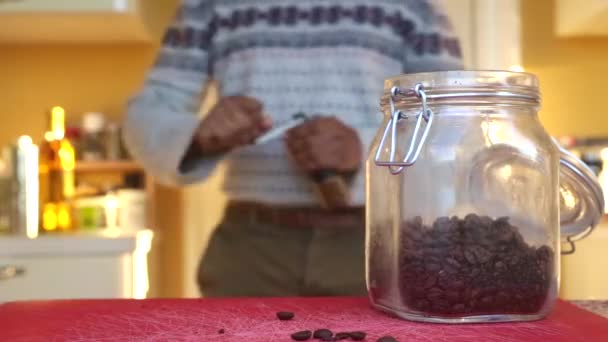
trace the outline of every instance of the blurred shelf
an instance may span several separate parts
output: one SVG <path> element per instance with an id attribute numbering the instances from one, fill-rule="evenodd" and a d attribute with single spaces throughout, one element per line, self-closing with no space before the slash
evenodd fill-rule
<path id="1" fill-rule="evenodd" d="M 125 160 L 123 161 L 77 161 L 75 169 L 76 172 L 106 172 L 104 173 L 113 172 L 121 173 L 124 172 L 142 172 L 143 168 L 137 163 L 133 161 Z"/>

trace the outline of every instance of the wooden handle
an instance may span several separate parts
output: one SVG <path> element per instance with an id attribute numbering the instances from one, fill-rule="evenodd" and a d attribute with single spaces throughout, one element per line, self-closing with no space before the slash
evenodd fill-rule
<path id="1" fill-rule="evenodd" d="M 340 175 L 330 171 L 325 171 L 314 177 L 316 191 L 320 198 L 322 206 L 326 209 L 330 210 L 343 209 L 350 207 L 350 189 L 345 179 Z"/>

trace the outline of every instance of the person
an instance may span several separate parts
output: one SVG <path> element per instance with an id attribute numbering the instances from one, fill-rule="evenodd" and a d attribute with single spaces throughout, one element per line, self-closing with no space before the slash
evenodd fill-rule
<path id="1" fill-rule="evenodd" d="M 222 0 L 185 0 L 164 39 L 162 49 L 142 88 L 129 103 L 124 137 L 131 152 L 160 182 L 182 185 L 202 181 L 222 162 L 227 167 L 223 187 L 229 200 L 223 220 L 215 231 L 199 266 L 198 281 L 203 296 L 287 296 L 358 295 L 365 292 L 364 259 L 364 156 L 381 122 L 379 103 L 385 78 L 398 74 L 461 68 L 460 50 L 447 18 L 435 3 L 425 0 Z M 350 193 L 347 208 L 329 209 L 323 207 L 315 183 L 320 174 L 338 175 Z M 307 114 L 310 118 L 287 132 L 284 137 L 261 144 L 254 141 L 274 127 L 282 125 L 298 112 Z M 209 79 L 219 83 L 220 100 L 200 120 L 197 116 L 203 90 Z"/>

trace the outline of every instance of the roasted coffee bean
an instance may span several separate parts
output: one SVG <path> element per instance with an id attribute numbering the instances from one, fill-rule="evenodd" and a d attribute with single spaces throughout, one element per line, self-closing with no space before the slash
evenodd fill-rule
<path id="1" fill-rule="evenodd" d="M 425 237 L 423 232 L 417 229 L 413 228 L 404 228 L 409 230 L 408 234 L 409 238 L 416 243 L 420 243 L 424 238 Z"/>
<path id="2" fill-rule="evenodd" d="M 490 260 L 493 254 L 486 249 L 478 245 L 471 245 L 473 246 L 469 246 L 467 250 L 465 252 L 465 256 L 467 252 L 468 252 L 473 254 L 475 259 L 477 263 L 484 263 Z"/>
<path id="3" fill-rule="evenodd" d="M 447 273 L 453 276 L 457 275 L 460 272 L 458 268 L 455 268 L 449 265 L 450 264 L 445 264 L 447 265 L 444 265 L 443 270 Z"/>
<path id="4" fill-rule="evenodd" d="M 455 268 L 459 268 L 461 267 L 461 263 L 456 260 L 456 259 L 449 257 L 445 259 L 446 264 L 447 264 Z"/>
<path id="5" fill-rule="evenodd" d="M 445 292 L 445 296 L 447 300 L 453 302 L 457 302 L 461 297 L 460 293 L 457 291 L 451 290 L 449 290 Z"/>
<path id="6" fill-rule="evenodd" d="M 456 279 L 452 281 L 451 284 L 450 283 L 452 289 L 458 290 L 462 290 L 465 286 L 465 284 L 464 280 L 458 279 Z"/>
<path id="7" fill-rule="evenodd" d="M 430 302 L 428 300 L 424 299 L 418 299 L 414 304 L 414 308 L 415 308 L 419 310 L 425 310 L 430 306 Z"/>
<path id="8" fill-rule="evenodd" d="M 504 217 L 500 217 L 495 220 L 492 225 L 494 226 L 503 225 L 508 227 L 509 225 L 509 217 L 505 216 Z"/>
<path id="9" fill-rule="evenodd" d="M 218 332 L 218 334 L 224 334 L 225 333 L 225 329 L 219 329 Z"/>
<path id="10" fill-rule="evenodd" d="M 465 250 L 464 253 L 465 258 L 469 263 L 474 265 L 477 264 L 477 259 L 475 254 L 470 250 Z"/>
<path id="11" fill-rule="evenodd" d="M 546 261 L 550 259 L 552 255 L 552 253 L 551 249 L 547 246 L 541 246 L 536 252 L 537 258 L 538 256 L 539 260 Z"/>
<path id="12" fill-rule="evenodd" d="M 377 342 L 397 342 L 397 339 L 391 336 L 385 336 L 378 339 Z"/>
<path id="13" fill-rule="evenodd" d="M 454 276 L 451 272 L 447 272 L 445 269 L 438 272 L 437 285 L 442 288 L 444 289 L 448 289 L 452 286 L 454 279 L 453 281 Z"/>
<path id="14" fill-rule="evenodd" d="M 437 312 L 443 313 L 444 312 L 449 311 L 450 305 L 448 301 L 444 299 L 439 299 L 434 301 L 433 301 L 431 305 L 433 309 Z"/>
<path id="15" fill-rule="evenodd" d="M 487 216 L 482 216 L 478 219 L 480 219 L 480 223 L 482 228 L 486 229 L 490 228 L 492 224 L 494 221 L 493 219 Z"/>
<path id="16" fill-rule="evenodd" d="M 418 297 L 424 297 L 427 291 L 425 288 L 419 287 L 415 287 L 411 293 L 415 296 Z"/>
<path id="17" fill-rule="evenodd" d="M 281 312 L 277 312 L 276 315 L 279 320 L 285 321 L 293 319 L 295 315 L 293 312 L 289 312 L 283 311 Z"/>
<path id="18" fill-rule="evenodd" d="M 466 308 L 466 306 L 465 305 L 460 303 L 461 304 L 456 304 L 452 306 L 452 311 L 456 313 L 460 313 L 465 312 Z"/>
<path id="19" fill-rule="evenodd" d="M 313 337 L 317 339 L 321 339 L 325 338 L 327 339 L 333 337 L 333 333 L 331 330 L 327 329 L 318 329 L 314 331 L 313 336 Z"/>
<path id="20" fill-rule="evenodd" d="M 442 267 L 438 264 L 432 263 L 427 263 L 425 267 L 427 271 L 432 272 L 436 272 L 440 270 L 441 268 Z"/>
<path id="21" fill-rule="evenodd" d="M 430 274 L 424 274 L 424 275 L 417 278 L 416 281 L 416 286 L 417 288 L 426 289 L 433 287 L 437 282 L 437 276 Z"/>
<path id="22" fill-rule="evenodd" d="M 347 332 L 339 332 L 335 334 L 334 338 L 336 341 L 341 340 L 345 340 L 350 338 L 350 334 Z"/>
<path id="23" fill-rule="evenodd" d="M 450 221 L 454 229 L 456 229 L 458 228 L 460 224 L 460 220 L 458 216 L 452 216 L 450 219 Z"/>
<path id="24" fill-rule="evenodd" d="M 360 331 L 356 331 L 354 332 L 349 332 L 349 337 L 350 335 L 351 340 L 356 341 L 361 341 L 365 339 L 367 335 L 365 332 Z"/>
<path id="25" fill-rule="evenodd" d="M 451 229 L 452 229 L 453 225 L 451 219 L 448 217 L 440 217 L 434 222 L 433 227 L 434 231 L 445 234 L 446 233 Z"/>
<path id="26" fill-rule="evenodd" d="M 465 258 L 463 249 L 457 246 L 457 247 L 452 249 L 450 253 L 451 257 L 460 263 L 462 263 L 463 262 Z M 454 243 L 456 244 L 459 242 L 457 241 Z"/>
<path id="27" fill-rule="evenodd" d="M 306 331 L 301 331 L 291 334 L 291 338 L 296 341 L 304 341 L 309 340 L 312 336 L 312 332 L 308 330 L 304 330 Z"/>
<path id="28" fill-rule="evenodd" d="M 427 293 L 426 298 L 432 302 L 443 297 L 444 295 L 444 291 L 439 288 L 435 287 L 430 289 L 429 289 Z"/>

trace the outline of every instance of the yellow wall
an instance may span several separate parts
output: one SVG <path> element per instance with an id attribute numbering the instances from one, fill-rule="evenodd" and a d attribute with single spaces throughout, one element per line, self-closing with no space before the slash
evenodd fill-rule
<path id="1" fill-rule="evenodd" d="M 556 38 L 554 31 L 554 0 L 522 0 L 523 26 L 523 63 L 526 70 L 536 74 L 540 77 L 543 105 L 540 118 L 550 133 L 554 135 L 565 135 L 588 136 L 608 135 L 608 109 L 606 105 L 608 97 L 608 36 L 591 38 Z"/>
<path id="2" fill-rule="evenodd" d="M 152 63 L 157 48 L 156 44 L 133 44 L 111 45 L 78 44 L 50 45 L 4 45 L 0 43 L 0 146 L 11 141 L 21 134 L 31 135 L 35 140 L 41 139 L 43 133 L 46 128 L 46 112 L 51 106 L 58 105 L 64 106 L 68 112 L 68 119 L 76 120 L 86 111 L 102 111 L 115 119 L 119 119 L 123 112 L 125 101 L 140 85 L 147 67 Z M 174 13 L 178 0 L 157 0 L 151 23 L 154 34 L 162 32 Z"/>
<path id="3" fill-rule="evenodd" d="M 155 50 L 155 46 L 81 46 L 39 46 L 0 46 L 0 100 L 2 115 L 2 123 L 0 127 L 0 144 L 4 144 L 21 134 L 27 134 L 33 136 L 35 140 L 40 140 L 47 124 L 46 113 L 52 105 L 61 105 L 67 109 L 68 120 L 74 120 L 86 111 L 102 111 L 115 118 L 119 118 L 123 111 L 125 101 L 129 95 L 133 93 L 141 82 L 146 66 L 150 64 Z"/>

